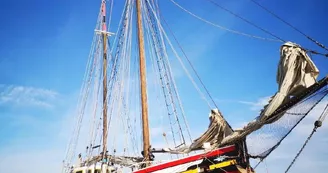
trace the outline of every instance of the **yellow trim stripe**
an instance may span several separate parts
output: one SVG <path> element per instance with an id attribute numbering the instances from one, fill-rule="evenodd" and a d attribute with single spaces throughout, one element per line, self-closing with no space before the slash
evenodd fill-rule
<path id="1" fill-rule="evenodd" d="M 236 165 L 237 163 L 238 162 L 234 159 L 232 160 L 231 160 L 223 162 L 216 164 L 210 165 L 209 168 L 211 170 L 218 169 L 216 168 L 221 168 L 233 165 Z"/>
<path id="2" fill-rule="evenodd" d="M 212 170 L 225 167 L 233 165 L 236 165 L 237 163 L 237 162 L 234 158 L 233 160 L 225 161 L 220 163 L 214 164 L 209 166 L 209 170 Z M 197 169 L 189 170 L 181 172 L 179 173 L 199 173 L 199 168 L 195 168 Z"/>

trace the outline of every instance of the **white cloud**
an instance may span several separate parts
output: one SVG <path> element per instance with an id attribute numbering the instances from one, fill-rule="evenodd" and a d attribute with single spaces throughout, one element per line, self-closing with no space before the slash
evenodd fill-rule
<path id="1" fill-rule="evenodd" d="M 328 102 L 326 96 L 326 99 L 319 103 L 305 118 L 287 137 L 266 159 L 266 164 L 262 163 L 256 170 L 258 172 L 266 172 L 266 168 L 271 172 L 284 172 L 304 143 L 306 139 L 310 134 L 314 126 L 314 122 L 318 119 Z M 305 148 L 303 152 L 290 170 L 290 172 L 304 172 L 308 171 L 313 172 L 320 172 L 328 168 L 324 160 L 327 160 L 328 151 L 327 153 L 326 148 L 328 144 L 328 137 L 323 133 L 328 129 L 328 125 L 323 122 L 323 126 L 319 128 Z M 284 131 L 279 131 L 279 127 L 284 124 L 278 123 L 278 128 L 273 128 L 276 130 L 262 133 L 261 132 L 255 135 L 251 135 L 249 146 L 250 147 L 249 151 L 254 152 L 258 150 L 264 151 L 265 147 L 267 149 L 275 144 L 282 136 L 279 136 L 279 133 L 284 133 Z M 285 121 L 285 126 L 290 127 L 291 125 L 287 121 L 287 125 Z"/>
<path id="2" fill-rule="evenodd" d="M 24 172 L 43 173 L 41 172 L 57 173 L 61 171 L 62 160 L 64 159 L 66 147 L 69 138 L 71 134 L 72 124 L 71 118 L 74 117 L 73 109 L 75 110 L 76 104 L 74 95 L 67 95 L 64 101 L 65 104 L 58 102 L 58 99 L 61 99 L 61 95 L 55 91 L 41 88 L 9 85 L 0 85 L 0 105 L 5 107 L 12 106 L 18 107 L 25 112 L 22 114 L 18 114 L 15 116 L 10 116 L 11 114 L 15 114 L 15 109 L 7 113 L 10 117 L 6 125 L 14 127 L 15 131 L 8 131 L 10 137 L 4 137 L 4 143 L 0 143 L 0 158 L 0 172 Z M 47 112 L 50 119 L 39 118 L 39 109 L 33 109 L 33 114 L 29 110 L 30 107 L 34 108 L 35 107 L 50 108 L 55 107 L 61 108 Z M 7 130 L 5 125 L 3 130 Z"/>
<path id="3" fill-rule="evenodd" d="M 72 102 L 68 110 L 64 110 L 66 115 L 59 121 L 57 125 L 52 125 L 53 129 L 48 132 L 49 136 L 56 139 L 54 143 L 49 143 L 41 148 L 33 149 L 20 145 L 12 146 L 2 150 L 0 164 L 0 172 L 25 172 L 42 173 L 40 172 L 56 173 L 60 172 L 62 161 L 64 157 L 65 147 L 68 141 L 68 138 L 71 134 L 72 117 L 74 116 L 75 102 Z M 285 140 L 281 146 L 268 157 L 267 162 L 270 172 L 281 172 L 285 169 L 301 146 L 313 126 L 313 122 L 316 118 L 310 116 L 302 122 L 294 131 L 293 135 Z M 322 133 L 326 127 L 324 123 L 324 127 L 320 128 L 317 135 L 310 141 L 309 146 L 305 149 L 305 153 L 301 155 L 300 159 L 296 163 L 295 167 L 292 168 L 291 172 L 300 172 L 311 169 L 324 170 L 325 164 L 318 155 L 323 152 L 328 141 L 328 138 Z M 160 134 L 163 129 L 159 127 L 154 126 L 153 129 L 155 136 Z M 166 146 L 165 141 L 154 141 L 153 146 Z M 156 155 L 156 158 L 165 160 L 170 159 L 169 155 L 164 154 L 162 155 Z M 89 133 L 83 129 L 81 131 L 81 138 L 88 138 Z M 44 122 L 43 126 L 47 129 L 54 122 Z M 264 164 L 262 164 L 256 172 L 265 172 Z M 76 152 L 83 152 L 84 146 L 78 148 Z M 257 145 L 266 145 L 267 141 L 263 141 Z M 304 165 L 305 163 L 311 163 L 308 169 Z M 46 142 L 44 141 L 36 140 L 36 142 Z M 299 129 L 303 133 L 298 133 Z M 312 115 L 319 114 L 317 113 L 312 113 Z M 309 129 L 304 127 L 309 126 Z M 280 166 L 274 166 L 278 164 Z"/>
<path id="4" fill-rule="evenodd" d="M 17 106 L 34 106 L 50 108 L 53 107 L 54 100 L 60 95 L 56 92 L 51 90 L 39 88 L 22 86 L 10 85 L 5 85 L 1 84 L 0 87 L 0 105 L 5 105 L 9 104 Z"/>
<path id="5" fill-rule="evenodd" d="M 266 159 L 266 165 L 263 162 L 256 170 L 258 172 L 265 172 L 267 163 L 269 172 L 284 172 L 301 148 L 309 134 L 310 134 L 313 127 L 313 121 L 306 120 L 299 124 L 295 129 L 281 144 L 278 148 L 271 153 Z M 327 156 L 326 147 L 328 143 L 328 138 L 325 134 L 325 130 L 328 126 L 326 125 L 318 130 L 314 135 L 305 148 L 290 170 L 291 173 L 295 172 L 320 172 L 328 168 L 324 161 L 327 160 Z M 303 129 L 305 127 L 309 127 L 306 132 L 302 130 L 304 133 L 298 133 L 299 129 Z M 265 143 L 270 143 L 270 141 L 262 141 Z"/>
<path id="6" fill-rule="evenodd" d="M 268 105 L 269 99 L 270 101 L 271 96 L 268 96 L 260 98 L 258 100 L 254 102 L 246 101 L 237 101 L 240 103 L 248 105 L 251 105 L 250 109 L 254 111 L 258 111 L 262 109 L 267 103 Z"/>

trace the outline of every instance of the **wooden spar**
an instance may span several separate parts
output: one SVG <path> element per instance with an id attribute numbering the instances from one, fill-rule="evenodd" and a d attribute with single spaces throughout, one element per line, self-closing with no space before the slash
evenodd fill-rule
<path id="1" fill-rule="evenodd" d="M 106 6 L 105 1 L 102 1 L 102 17 L 103 17 L 102 21 L 102 25 L 103 49 L 103 151 L 102 149 L 103 153 L 102 158 L 105 159 L 107 154 L 107 133 L 108 135 L 107 128 L 107 100 L 107 76 L 107 37 L 106 18 Z"/>
<path id="2" fill-rule="evenodd" d="M 136 5 L 137 11 L 137 20 L 138 40 L 139 53 L 140 65 L 140 72 L 141 96 L 142 116 L 142 120 L 143 140 L 143 145 L 144 157 L 146 162 L 150 160 L 149 155 L 150 142 L 149 135 L 148 111 L 147 98 L 147 94 L 146 85 L 147 87 L 146 80 L 146 65 L 145 61 L 144 44 L 143 28 L 142 23 L 141 4 L 141 0 L 135 0 L 137 1 Z M 150 164 L 146 164 L 147 167 Z"/>

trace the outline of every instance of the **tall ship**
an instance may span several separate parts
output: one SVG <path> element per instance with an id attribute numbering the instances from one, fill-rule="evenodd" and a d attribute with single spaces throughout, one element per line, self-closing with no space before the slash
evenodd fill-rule
<path id="1" fill-rule="evenodd" d="M 143 173 L 163 172 L 174 173 L 254 173 L 258 165 L 272 153 L 303 119 L 314 111 L 321 113 L 315 121 L 313 131 L 295 156 L 286 172 L 290 170 L 295 162 L 314 133 L 322 124 L 328 113 L 327 95 L 328 91 L 328 77 L 319 78 L 319 70 L 308 54 L 328 55 L 307 49 L 296 43 L 277 39 L 282 42 L 280 50 L 276 81 L 279 88 L 256 118 L 239 129 L 233 129 L 220 110 L 209 91 L 193 66 L 189 58 L 162 15 L 161 7 L 158 0 L 125 0 L 120 20 L 115 22 L 112 12 L 115 7 L 115 2 L 103 0 L 100 2 L 100 9 L 78 103 L 78 109 L 72 135 L 68 144 L 66 156 L 63 162 L 62 173 L 116 173 L 120 172 Z M 192 119 L 209 120 L 209 126 L 201 133 L 195 133 L 202 128 L 187 125 L 191 118 L 183 105 L 184 100 L 178 92 L 182 90 L 189 92 L 197 92 L 208 106 L 208 115 L 198 115 Z M 179 87 L 174 66 L 178 65 L 190 82 L 189 86 Z M 175 5 L 199 20 L 211 25 L 216 25 L 192 13 L 174 0 L 169 0 Z M 309 37 L 309 39 L 322 48 L 328 50 L 325 46 Z M 225 28 L 229 31 L 245 36 L 249 35 Z M 266 141 L 265 146 L 258 141 Z M 208 0 L 217 5 L 216 1 Z M 265 39 L 254 36 L 255 39 Z"/>

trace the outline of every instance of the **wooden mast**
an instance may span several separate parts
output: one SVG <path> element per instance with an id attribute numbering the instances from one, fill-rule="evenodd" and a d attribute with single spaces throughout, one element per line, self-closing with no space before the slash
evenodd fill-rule
<path id="1" fill-rule="evenodd" d="M 146 76 L 146 65 L 145 61 L 144 44 L 143 28 L 142 23 L 141 4 L 141 0 L 136 0 L 137 14 L 137 20 L 138 40 L 139 55 L 140 63 L 140 72 L 141 96 L 142 116 L 142 120 L 143 140 L 143 145 L 144 157 L 145 161 L 150 161 L 149 152 L 150 144 L 149 133 L 148 112 L 147 96 L 147 92 L 146 85 L 147 87 Z M 145 165 L 148 167 L 149 163 Z"/>
<path id="2" fill-rule="evenodd" d="M 105 159 L 107 155 L 107 133 L 108 135 L 107 128 L 107 100 L 107 76 L 107 37 L 106 18 L 106 7 L 105 0 L 103 0 L 102 3 L 102 32 L 101 32 L 103 40 L 103 151 L 102 149 L 103 153 L 102 158 Z"/>

